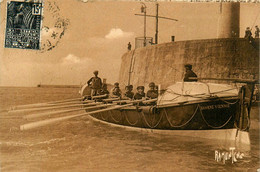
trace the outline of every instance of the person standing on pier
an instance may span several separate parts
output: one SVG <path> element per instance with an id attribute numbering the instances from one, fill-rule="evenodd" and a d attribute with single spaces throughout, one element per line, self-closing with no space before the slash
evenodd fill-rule
<path id="1" fill-rule="evenodd" d="M 128 49 L 130 52 L 131 48 L 131 43 L 129 41 L 128 45 Z"/>
<path id="2" fill-rule="evenodd" d="M 196 82 L 197 80 L 197 76 L 192 70 L 192 65 L 188 64 L 187 64 L 184 66 L 186 71 L 184 78 L 184 82 Z M 191 77 L 193 78 L 190 78 Z"/>
<path id="3" fill-rule="evenodd" d="M 255 27 L 256 31 L 255 29 L 255 38 L 259 38 L 260 29 L 259 28 L 257 24 Z"/>
<path id="4" fill-rule="evenodd" d="M 244 38 L 248 39 L 250 42 L 252 38 L 252 33 L 250 28 L 248 27 L 247 26 L 245 33 L 245 37 Z"/>
<path id="5" fill-rule="evenodd" d="M 95 96 L 100 94 L 100 91 L 102 86 L 102 82 L 101 78 L 98 77 L 98 72 L 97 70 L 92 73 L 95 75 L 95 76 L 89 79 L 89 81 L 87 83 L 88 85 L 91 89 L 91 96 Z"/>

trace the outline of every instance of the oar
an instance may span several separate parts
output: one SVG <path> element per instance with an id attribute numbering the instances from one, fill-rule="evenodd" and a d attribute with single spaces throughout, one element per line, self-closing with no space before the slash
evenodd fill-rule
<path id="1" fill-rule="evenodd" d="M 124 107 L 130 106 L 133 104 L 127 104 L 123 105 L 115 105 L 115 107 L 112 107 L 104 109 L 88 112 L 74 115 L 73 115 L 62 117 L 54 118 L 41 121 L 34 122 L 26 124 L 20 126 L 20 130 L 27 130 L 43 126 L 55 123 L 61 121 L 67 120 L 73 118 L 82 116 L 87 115 L 89 115 L 97 113 L 104 112 L 117 109 L 120 109 Z"/>
<path id="2" fill-rule="evenodd" d="M 80 108 L 67 110 L 56 111 L 54 112 L 47 112 L 35 114 L 26 115 L 22 118 L 28 119 L 31 119 L 40 117 L 53 115 L 56 114 L 71 112 L 83 110 L 86 110 L 100 108 L 105 107 L 112 106 L 112 104 L 102 104 L 104 105 L 94 106 L 84 108 Z"/>
<path id="3" fill-rule="evenodd" d="M 101 100 L 104 102 L 109 102 L 121 99 L 118 97 L 116 98 L 111 98 Z"/>
<path id="4" fill-rule="evenodd" d="M 23 109 L 10 111 L 7 113 L 13 113 L 22 112 L 35 111 L 46 110 L 50 110 L 62 108 L 75 107 L 82 106 L 86 106 L 93 105 L 102 104 L 102 102 L 93 102 L 95 103 L 82 104 L 84 103 L 78 104 L 63 106 L 47 107 L 40 108 L 28 109 Z"/>
<path id="5" fill-rule="evenodd" d="M 94 96 L 90 97 L 93 99 L 97 99 L 107 97 L 106 93 L 105 95 Z"/>
<path id="6" fill-rule="evenodd" d="M 147 103 L 156 102 L 157 100 L 157 98 L 154 99 L 146 100 L 143 101 L 143 103 Z"/>
<path id="7" fill-rule="evenodd" d="M 30 107 L 20 109 L 19 107 L 19 109 L 11 110 L 10 111 L 25 110 L 33 109 L 32 110 L 39 108 L 52 107 L 59 106 L 70 105 L 82 103 L 85 104 L 94 102 L 94 100 L 86 100 L 88 101 L 70 102 L 64 103 L 50 104 L 45 104 L 40 106 Z"/>
<path id="8" fill-rule="evenodd" d="M 46 102 L 40 103 L 31 104 L 21 105 L 15 106 L 10 109 L 13 109 L 22 108 L 27 107 L 42 106 L 40 105 L 52 104 L 61 103 L 73 101 L 83 100 L 83 98 L 76 98 L 74 99 L 68 99 L 57 101 Z"/>
<path id="9" fill-rule="evenodd" d="M 80 114 L 67 116 L 63 117 L 54 118 L 41 121 L 34 122 L 26 124 L 20 126 L 20 130 L 27 130 L 43 126 L 47 125 L 61 121 L 73 118 L 78 117 L 85 115 L 89 115 L 97 113 L 104 112 L 117 109 L 120 109 L 124 107 L 132 106 L 132 103 L 136 103 L 144 101 L 142 100 L 135 100 L 128 104 L 122 105 L 116 105 L 113 107 L 108 108 L 94 111 L 84 113 Z"/>

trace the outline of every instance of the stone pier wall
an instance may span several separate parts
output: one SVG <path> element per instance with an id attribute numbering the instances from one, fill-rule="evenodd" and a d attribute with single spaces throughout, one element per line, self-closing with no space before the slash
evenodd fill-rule
<path id="1" fill-rule="evenodd" d="M 249 41 L 242 38 L 224 38 L 222 39 L 216 39 L 198 40 L 174 42 L 150 46 L 151 47 L 139 48 L 125 53 L 122 57 L 122 61 L 119 79 L 122 88 L 128 84 L 130 75 L 130 83 L 135 87 L 139 85 L 143 85 L 147 88 L 149 83 L 153 81 L 157 84 L 161 84 L 162 88 L 164 88 L 178 81 L 182 81 L 184 73 L 184 64 L 188 63 L 193 65 L 193 71 L 200 77 L 225 78 L 232 78 L 255 79 L 259 79 L 259 40 L 257 40 L 255 46 L 249 43 Z M 132 67 L 130 71 L 131 64 L 132 60 Z"/>

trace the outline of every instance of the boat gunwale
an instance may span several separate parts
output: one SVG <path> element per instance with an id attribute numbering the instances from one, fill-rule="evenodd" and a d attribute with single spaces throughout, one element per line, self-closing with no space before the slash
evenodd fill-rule
<path id="1" fill-rule="evenodd" d="M 120 110 L 136 110 L 137 108 L 141 110 L 146 107 L 164 108 L 171 107 L 177 107 L 189 105 L 193 104 L 206 103 L 211 101 L 222 100 L 232 100 L 236 99 L 237 100 L 239 99 L 238 96 L 232 96 L 234 97 L 227 96 L 229 97 L 220 97 L 222 98 L 217 97 L 213 97 L 201 100 L 195 100 L 187 102 L 188 101 L 184 102 L 173 103 L 157 105 L 156 104 L 154 105 L 148 105 L 150 104 L 141 106 L 136 105 L 132 105 L 128 107 L 121 108 Z"/>

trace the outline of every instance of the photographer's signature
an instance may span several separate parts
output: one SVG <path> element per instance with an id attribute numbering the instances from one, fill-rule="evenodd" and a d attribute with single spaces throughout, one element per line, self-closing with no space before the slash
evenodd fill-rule
<path id="1" fill-rule="evenodd" d="M 229 153 L 228 151 L 221 152 L 217 150 L 215 150 L 215 159 L 217 162 L 221 162 L 221 161 L 225 164 L 226 161 L 231 159 L 231 162 L 234 163 L 238 161 L 238 159 L 242 159 L 244 157 L 244 153 L 239 152 L 235 151 L 235 147 L 230 147 L 229 149 Z"/>

